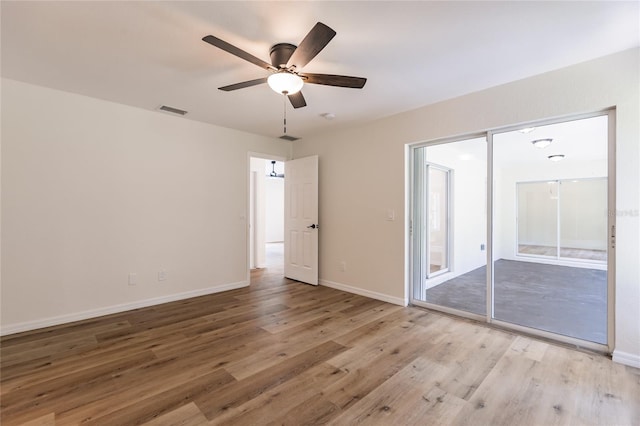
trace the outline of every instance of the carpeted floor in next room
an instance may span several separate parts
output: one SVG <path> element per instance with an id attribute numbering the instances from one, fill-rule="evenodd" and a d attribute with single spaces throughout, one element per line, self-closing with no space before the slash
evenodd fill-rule
<path id="1" fill-rule="evenodd" d="M 494 275 L 494 303 L 496 319 L 598 343 L 606 344 L 607 316 L 607 272 L 600 270 L 505 260 L 501 259 L 495 262 Z M 486 267 L 482 267 L 443 283 L 426 291 L 427 302 L 478 314 L 486 315 Z"/>

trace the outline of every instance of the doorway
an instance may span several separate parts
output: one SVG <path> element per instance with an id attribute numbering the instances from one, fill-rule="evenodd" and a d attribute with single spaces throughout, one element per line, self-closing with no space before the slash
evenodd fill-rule
<path id="1" fill-rule="evenodd" d="M 613 110 L 571 118 L 514 126 L 468 137 L 442 140 L 411 147 L 411 223 L 410 228 L 411 254 L 411 303 L 602 351 L 612 350 L 613 342 L 614 247 L 609 242 L 613 234 L 615 217 L 607 214 L 615 207 Z M 440 182 L 444 181 L 443 170 L 448 176 L 448 258 L 441 264 L 434 262 L 434 211 L 444 218 L 441 202 L 443 192 L 429 183 L 435 178 L 434 170 L 440 170 Z"/>
<path id="2" fill-rule="evenodd" d="M 251 156 L 250 161 L 250 192 L 249 209 L 250 213 L 249 258 L 250 269 L 261 269 L 266 268 L 273 272 L 283 271 L 284 263 L 284 162 L 280 159 L 256 157 Z"/>

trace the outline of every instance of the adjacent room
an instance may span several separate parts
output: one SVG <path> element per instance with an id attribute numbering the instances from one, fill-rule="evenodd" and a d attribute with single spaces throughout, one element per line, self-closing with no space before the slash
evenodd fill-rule
<path id="1" fill-rule="evenodd" d="M 493 186 L 493 277 L 492 294 L 493 318 L 601 344 L 607 344 L 607 315 L 608 177 L 608 147 L 607 114 L 593 117 L 493 134 Z M 486 196 L 487 143 L 485 138 L 425 146 L 425 184 L 416 190 L 424 191 L 424 241 L 427 272 L 424 286 L 416 296 L 417 300 L 479 315 L 487 315 L 486 230 L 487 201 Z"/>
<path id="2" fill-rule="evenodd" d="M 0 2 L 0 196 L 0 422 L 4 425 L 217 425 L 291 424 L 460 425 L 639 424 L 640 403 L 640 5 L 637 1 L 549 2 L 435 1 L 163 1 L 93 2 L 4 0 Z"/>

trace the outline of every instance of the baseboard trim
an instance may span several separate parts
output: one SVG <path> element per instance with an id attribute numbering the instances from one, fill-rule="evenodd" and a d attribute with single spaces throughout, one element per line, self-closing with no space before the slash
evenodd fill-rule
<path id="1" fill-rule="evenodd" d="M 637 368 L 640 368 L 640 355 L 628 353 L 616 350 L 615 349 L 612 355 L 612 360 L 617 363 Z"/>
<path id="2" fill-rule="evenodd" d="M 0 329 L 0 335 L 2 336 L 44 328 L 88 319 L 127 311 L 191 298 L 232 290 L 249 286 L 249 281 L 241 281 L 243 282 L 232 283 L 201 289 L 158 297 L 101 308 L 37 320 L 7 325 L 3 325 Z"/>
<path id="3" fill-rule="evenodd" d="M 327 280 L 320 279 L 318 284 L 328 287 L 359 295 L 390 303 L 397 305 L 403 306 L 407 306 L 407 302 L 402 298 L 395 297 L 385 294 L 371 291 Z"/>

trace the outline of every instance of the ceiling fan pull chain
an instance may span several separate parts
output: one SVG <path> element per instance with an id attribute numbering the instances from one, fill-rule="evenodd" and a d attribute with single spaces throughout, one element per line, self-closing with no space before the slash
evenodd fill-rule
<path id="1" fill-rule="evenodd" d="M 283 121 L 284 133 L 286 136 L 286 114 L 287 94 L 288 92 L 287 91 L 283 91 Z"/>

